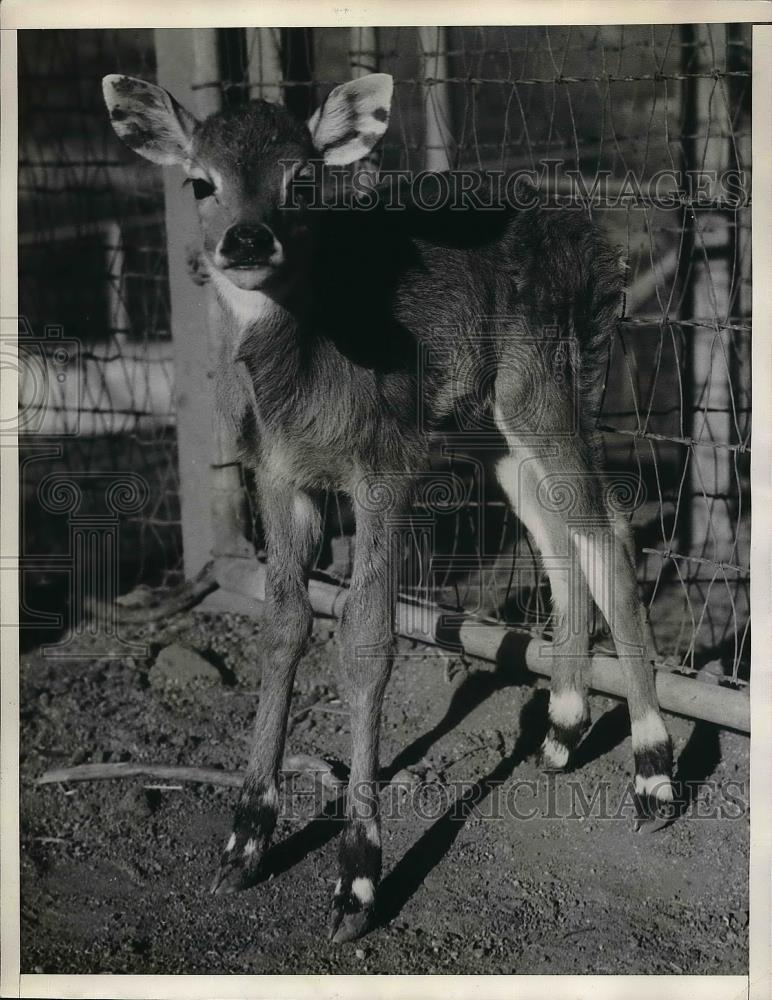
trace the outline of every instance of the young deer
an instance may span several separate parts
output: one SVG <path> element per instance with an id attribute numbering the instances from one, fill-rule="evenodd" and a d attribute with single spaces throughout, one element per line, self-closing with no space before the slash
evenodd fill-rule
<path id="1" fill-rule="evenodd" d="M 224 311 L 222 348 L 217 370 L 218 405 L 239 435 L 245 459 L 254 465 L 267 541 L 266 630 L 271 660 L 264 672 L 250 761 L 213 891 L 230 892 L 255 883 L 277 818 L 278 786 L 294 673 L 309 636 L 313 616 L 307 593 L 309 569 L 320 535 L 319 493 L 328 488 L 349 493 L 356 515 L 356 559 L 339 632 L 343 679 L 351 707 L 352 753 L 347 813 L 332 904 L 331 935 L 337 941 L 354 939 L 372 926 L 382 861 L 377 786 L 381 705 L 392 664 L 394 597 L 389 525 L 409 504 L 412 480 L 428 463 L 428 432 L 469 398 L 488 413 L 507 446 L 496 473 L 512 508 L 534 537 L 550 574 L 554 622 L 554 663 L 543 762 L 548 769 L 565 769 L 590 720 L 582 673 L 590 652 L 587 623 L 576 629 L 576 609 L 596 603 L 611 628 L 627 680 L 638 802 L 644 824 L 660 826 L 661 806 L 672 801 L 670 741 L 658 708 L 644 615 L 637 592 L 634 550 L 628 523 L 610 501 L 600 467 L 600 444 L 593 425 L 621 287 L 620 260 L 581 212 L 502 206 L 495 211 L 375 207 L 313 210 L 301 196 L 288 198 L 288 185 L 299 184 L 308 196 L 307 170 L 314 160 L 345 166 L 367 155 L 387 130 L 393 85 L 389 75 L 374 74 L 335 88 L 306 124 L 295 121 L 285 109 L 259 100 L 197 121 L 164 89 L 123 75 L 106 76 L 103 87 L 114 130 L 132 149 L 158 165 L 182 164 L 194 191 L 201 223 L 203 263 Z M 419 366 L 419 354 L 428 347 L 454 362 Z M 389 505 L 373 503 L 374 483 L 388 484 Z M 568 341 L 578 348 L 569 365 L 557 358 Z M 495 337 L 478 335 L 495 315 Z"/>

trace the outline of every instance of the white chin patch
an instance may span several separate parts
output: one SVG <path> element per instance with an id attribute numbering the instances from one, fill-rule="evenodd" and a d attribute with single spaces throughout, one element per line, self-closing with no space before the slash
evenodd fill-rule
<path id="1" fill-rule="evenodd" d="M 239 326 L 245 326 L 265 320 L 276 307 L 270 299 L 256 288 L 247 288 L 234 285 L 226 273 L 212 268 L 211 277 L 217 294 L 220 300 L 234 318 Z"/>
<path id="2" fill-rule="evenodd" d="M 358 877 L 353 880 L 352 885 L 352 891 L 362 905 L 370 905 L 374 901 L 375 895 L 374 887 L 372 882 L 369 878 Z"/>
<path id="3" fill-rule="evenodd" d="M 241 290 L 254 291 L 259 289 L 265 282 L 272 272 L 272 267 L 265 266 L 247 269 L 233 268 L 226 269 L 221 272 L 225 279 L 232 285 Z"/>
<path id="4" fill-rule="evenodd" d="M 665 801 L 669 802 L 673 801 L 673 790 L 669 778 L 663 775 L 656 775 L 645 778 L 636 774 L 635 783 L 635 788 L 636 794 L 653 796 L 660 801 Z"/>
<path id="5" fill-rule="evenodd" d="M 550 695 L 549 708 L 549 718 L 555 725 L 568 728 L 578 725 L 582 720 L 584 713 L 584 702 L 580 693 L 574 690 L 565 690 Z"/>

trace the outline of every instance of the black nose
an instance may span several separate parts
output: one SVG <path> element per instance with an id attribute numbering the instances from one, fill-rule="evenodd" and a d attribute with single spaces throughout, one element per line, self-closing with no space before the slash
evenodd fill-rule
<path id="1" fill-rule="evenodd" d="M 268 227 L 263 225 L 252 225 L 238 224 L 230 227 L 223 236 L 220 246 L 220 254 L 229 260 L 232 266 L 242 266 L 264 262 L 272 255 L 274 248 L 274 235 Z"/>

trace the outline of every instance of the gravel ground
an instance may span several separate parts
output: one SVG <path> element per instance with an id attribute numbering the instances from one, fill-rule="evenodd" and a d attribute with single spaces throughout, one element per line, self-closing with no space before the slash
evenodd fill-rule
<path id="1" fill-rule="evenodd" d="M 34 780 L 49 767 L 88 762 L 135 761 L 232 769 L 244 766 L 263 656 L 258 622 L 244 616 L 189 613 L 130 634 L 148 647 L 116 658 L 96 639 L 91 657 L 77 661 L 46 659 L 37 652 L 23 657 L 21 671 L 22 972 L 56 973 L 628 973 L 747 974 L 748 903 L 747 738 L 703 723 L 667 717 L 676 748 L 677 776 L 690 791 L 684 814 L 669 828 L 646 838 L 632 833 L 627 791 L 633 758 L 626 709 L 604 697 L 591 697 L 594 724 L 573 774 L 545 777 L 534 756 L 544 730 L 548 692 L 542 685 L 518 684 L 504 667 L 456 659 L 403 641 L 385 702 L 382 764 L 405 781 L 384 791 L 384 866 L 380 926 L 358 943 L 334 947 L 326 940 L 326 919 L 334 881 L 338 820 L 317 815 L 301 781 L 296 795 L 287 795 L 263 883 L 238 896 L 212 897 L 207 891 L 229 828 L 235 789 L 140 778 L 37 787 Z M 298 671 L 287 751 L 348 760 L 349 719 L 337 691 L 332 623 L 317 619 L 311 649 Z M 202 654 L 187 673 L 157 656 L 171 642 Z M 571 809 L 596 792 L 604 796 L 589 809 Z"/>

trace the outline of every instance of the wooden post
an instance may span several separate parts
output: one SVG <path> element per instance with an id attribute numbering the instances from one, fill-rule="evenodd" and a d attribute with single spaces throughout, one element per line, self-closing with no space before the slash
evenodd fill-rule
<path id="1" fill-rule="evenodd" d="M 180 496 L 185 576 L 192 579 L 213 554 L 249 552 L 244 536 L 243 497 L 239 467 L 235 463 L 232 442 L 215 417 L 212 386 L 212 346 L 220 324 L 219 307 L 210 288 L 195 286 L 187 270 L 187 247 L 201 245 L 198 224 L 190 191 L 182 189 L 179 167 L 164 170 L 165 202 L 175 380 Z M 158 82 L 169 90 L 197 117 L 203 118 L 220 109 L 220 88 L 215 85 L 219 79 L 216 29 L 155 29 Z"/>
<path id="2" fill-rule="evenodd" d="M 164 173 L 165 203 L 176 409 L 182 531 L 185 575 L 191 579 L 211 557 L 213 546 L 211 461 L 214 453 L 213 408 L 209 365 L 201 360 L 208 357 L 208 290 L 193 284 L 186 269 L 186 247 L 199 241 L 199 231 L 193 203 L 188 191 L 181 188 L 182 174 L 180 168 L 165 168 Z M 185 29 L 155 29 L 155 42 L 159 84 L 165 87 L 195 114 L 200 114 L 199 98 L 192 86 L 195 76 L 195 62 L 196 32 Z"/>
<path id="3" fill-rule="evenodd" d="M 314 109 L 313 62 L 314 51 L 313 40 L 313 29 L 309 27 L 281 28 L 280 35 L 280 54 L 283 80 L 285 81 L 283 103 L 296 118 L 304 120 L 309 117 Z"/>
<path id="4" fill-rule="evenodd" d="M 725 447 L 711 447 L 711 442 L 727 445 L 732 439 L 730 383 L 731 332 L 725 328 L 729 320 L 731 283 L 730 238 L 726 212 L 688 208 L 690 230 L 691 270 L 681 313 L 688 325 L 683 329 L 688 347 L 685 378 L 692 383 L 684 401 L 689 400 L 690 412 L 685 414 L 685 426 L 691 439 L 705 443 L 691 445 L 688 485 L 690 505 L 688 551 L 717 561 L 729 557 L 734 532 L 728 498 L 732 491 L 732 453 Z M 714 67 L 708 31 L 716 32 L 718 26 L 693 25 L 687 64 L 685 130 L 691 137 L 685 145 L 684 170 L 692 176 L 692 193 L 696 198 L 697 172 L 720 174 L 730 167 L 730 130 L 719 89 L 710 74 Z M 707 187 L 715 197 L 715 181 Z"/>
<path id="5" fill-rule="evenodd" d="M 452 164 L 454 143 L 452 133 L 449 89 L 446 80 L 448 76 L 447 43 L 447 29 L 443 27 L 422 26 L 418 28 L 419 44 L 422 55 L 425 110 L 425 169 L 434 172 L 448 171 Z"/>
<path id="6" fill-rule="evenodd" d="M 210 401 L 211 419 L 214 437 L 210 471 L 211 489 L 212 553 L 218 555 L 228 553 L 236 555 L 253 555 L 254 549 L 245 537 L 247 526 L 247 508 L 234 434 L 219 418 Z M 198 99 L 197 112 L 202 118 L 219 111 L 222 105 L 222 92 L 219 86 L 203 86 L 220 81 L 222 74 L 220 59 L 221 45 L 217 30 L 194 31 L 194 78 Z M 208 329 L 209 333 L 207 357 L 209 366 L 213 365 L 221 345 L 220 331 L 224 323 L 219 302 L 211 287 L 207 286 Z M 235 94 L 238 100 L 246 100 L 246 92 L 237 90 Z"/>
<path id="7" fill-rule="evenodd" d="M 349 59 L 351 78 L 355 79 L 378 71 L 379 65 L 377 28 L 368 26 L 369 27 L 354 27 L 350 28 Z"/>
<path id="8" fill-rule="evenodd" d="M 259 98 L 275 103 L 282 103 L 280 43 L 280 28 L 256 28 L 247 30 L 248 73 L 249 79 L 249 93 L 251 98 Z"/>

